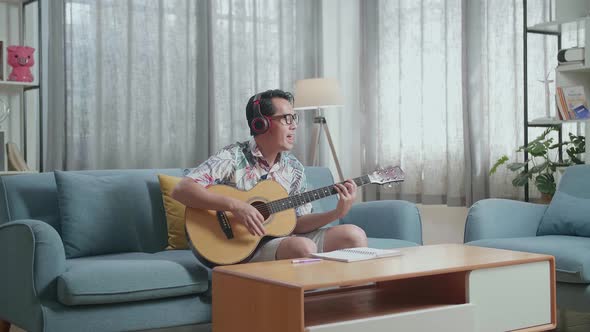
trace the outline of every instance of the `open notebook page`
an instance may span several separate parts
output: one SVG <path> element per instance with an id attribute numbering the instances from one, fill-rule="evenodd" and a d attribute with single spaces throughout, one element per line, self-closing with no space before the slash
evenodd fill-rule
<path id="1" fill-rule="evenodd" d="M 329 252 L 319 253 L 315 253 L 311 255 L 314 257 L 339 261 L 348 262 L 366 260 L 401 255 L 401 251 L 394 249 L 381 249 L 362 247 L 357 248 L 353 248 L 343 249 Z"/>

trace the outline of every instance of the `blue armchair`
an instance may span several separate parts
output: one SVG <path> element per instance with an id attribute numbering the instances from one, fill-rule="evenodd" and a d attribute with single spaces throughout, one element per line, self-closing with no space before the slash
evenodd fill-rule
<path id="1" fill-rule="evenodd" d="M 465 228 L 464 243 L 471 245 L 554 255 L 556 260 L 557 302 L 559 308 L 583 312 L 590 312 L 590 165 L 568 167 L 550 204 L 544 205 L 501 199 L 488 199 L 479 201 L 470 208 Z"/>
<path id="2" fill-rule="evenodd" d="M 161 170 L 115 170 L 30 174 L 5 177 L 0 177 L 0 267 L 0 330 L 5 320 L 30 332 L 47 331 L 108 331 L 141 330 L 188 325 L 206 325 L 211 321 L 210 271 L 196 260 L 189 250 L 165 250 L 167 243 L 167 231 L 165 215 L 157 174 L 161 173 L 176 176 L 182 176 L 182 169 Z M 376 247 L 402 247 L 419 245 L 422 241 L 420 217 L 415 205 L 397 200 L 356 204 L 341 222 L 356 224 L 363 228 L 370 238 L 369 245 Z M 84 238 L 85 229 L 72 233 L 72 227 L 79 227 L 71 214 L 64 217 L 57 195 L 66 195 L 82 207 L 70 206 L 69 210 L 86 215 L 96 215 L 113 210 L 112 205 L 117 205 L 117 213 L 126 215 L 125 223 L 113 223 L 106 217 L 101 225 L 86 225 L 93 230 Z M 306 172 L 310 189 L 334 183 L 329 169 L 309 167 Z M 314 210 L 322 211 L 335 207 L 336 196 L 314 202 Z M 101 186 L 111 189 L 108 195 L 102 195 Z M 84 191 L 93 193 L 92 197 L 81 195 Z M 125 200 L 131 199 L 132 204 L 124 204 Z M 60 181 L 59 191 L 56 180 Z"/>

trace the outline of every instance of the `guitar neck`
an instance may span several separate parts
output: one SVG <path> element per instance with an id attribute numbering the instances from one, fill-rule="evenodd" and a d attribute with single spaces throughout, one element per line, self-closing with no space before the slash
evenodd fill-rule
<path id="1" fill-rule="evenodd" d="M 313 190 L 307 192 L 266 203 L 265 206 L 271 214 L 296 207 L 336 194 L 337 192 L 334 185 L 328 186 Z M 360 187 L 371 183 L 368 175 L 364 175 L 353 179 L 356 185 Z"/>

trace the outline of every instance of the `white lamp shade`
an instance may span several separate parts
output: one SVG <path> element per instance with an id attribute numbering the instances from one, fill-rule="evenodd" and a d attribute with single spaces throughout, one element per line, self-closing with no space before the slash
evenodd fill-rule
<path id="1" fill-rule="evenodd" d="M 334 79 L 319 78 L 298 80 L 295 85 L 295 102 L 294 109 L 300 110 L 305 109 L 313 109 L 330 107 L 343 106 L 343 97 L 342 97 L 338 81 Z"/>

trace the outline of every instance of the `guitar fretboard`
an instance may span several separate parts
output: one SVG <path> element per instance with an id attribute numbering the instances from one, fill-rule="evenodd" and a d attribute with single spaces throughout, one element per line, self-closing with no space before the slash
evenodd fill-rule
<path id="1" fill-rule="evenodd" d="M 292 196 L 266 203 L 258 207 L 259 210 L 265 209 L 271 213 L 271 214 L 303 205 L 307 203 L 333 195 L 338 193 L 337 192 L 334 185 L 328 186 L 313 190 L 307 192 Z M 358 187 L 371 183 L 368 175 L 364 175 L 353 179 L 353 180 Z"/>

